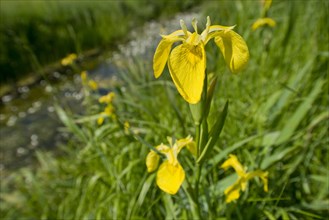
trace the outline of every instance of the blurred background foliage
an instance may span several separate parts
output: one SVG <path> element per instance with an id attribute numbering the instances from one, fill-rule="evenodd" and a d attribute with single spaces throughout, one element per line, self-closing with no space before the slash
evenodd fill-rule
<path id="1" fill-rule="evenodd" d="M 1 50 L 0 59 L 0 82 L 5 83 L 9 81 L 13 82 L 23 75 L 34 71 L 38 71 L 40 66 L 55 62 L 70 53 L 75 53 L 79 54 L 95 48 L 104 50 L 116 47 L 116 43 L 126 41 L 130 31 L 140 26 L 146 21 L 164 16 L 168 16 L 190 8 L 201 2 L 196 0 L 170 1 L 161 0 L 157 1 L 145 0 L 133 1 L 129 0 L 111 1 L 113 0 L 93 1 L 51 1 L 43 0 L 39 1 L 29 0 L 15 1 L 17 0 L 4 0 L 0 2 L 0 46 Z"/>
<path id="2" fill-rule="evenodd" d="M 218 76 L 218 85 L 210 115 L 216 116 L 222 109 L 226 100 L 230 100 L 229 113 L 221 137 L 214 149 L 213 157 L 206 162 L 200 189 L 200 201 L 202 205 L 202 214 L 208 219 L 324 219 L 329 215 L 328 126 L 328 61 L 329 55 L 328 28 L 328 1 L 294 1 L 274 0 L 269 15 L 278 23 L 275 28 L 264 27 L 253 32 L 251 28 L 253 22 L 262 15 L 259 1 L 207 1 L 193 11 L 200 13 L 199 25 L 202 30 L 208 14 L 213 24 L 230 25 L 237 24 L 235 30 L 244 37 L 248 45 L 251 57 L 247 69 L 238 76 L 230 74 L 215 44 L 207 43 L 207 71 Z M 188 107 L 174 87 L 167 70 L 157 81 L 152 75 L 152 61 L 136 56 L 133 60 L 125 60 L 117 76 L 121 83 L 111 88 L 117 95 L 113 103 L 118 121 L 107 119 L 101 127 L 96 124 L 97 113 L 104 109 L 96 102 L 100 94 L 91 92 L 85 98 L 84 105 L 87 115 L 73 114 L 64 107 L 57 106 L 57 114 L 65 126 L 63 130 L 73 136 L 69 142 L 61 147 L 56 156 L 51 152 L 36 152 L 38 163 L 33 167 L 27 167 L 8 175 L 1 183 L 1 218 L 6 219 L 125 219 L 191 219 L 190 208 L 183 189 L 174 196 L 167 195 L 159 190 L 155 183 L 155 175 L 146 173 L 145 158 L 149 150 L 148 145 L 156 145 L 166 142 L 166 135 L 181 138 L 195 133 Z M 226 204 L 223 192 L 236 178 L 232 171 L 225 172 L 218 167 L 233 152 L 249 170 L 261 169 L 269 171 L 269 193 L 264 192 L 260 181 L 252 180 L 247 189 L 236 203 Z M 193 158 L 183 150 L 178 159 L 188 175 L 192 175 Z M 124 1 L 129 10 L 136 10 L 136 14 L 145 12 L 132 1 Z M 126 120 L 130 125 L 130 133 L 124 130 Z M 190 3 L 186 2 L 179 7 L 187 9 Z M 115 4 L 119 8 L 120 3 L 111 1 L 107 4 Z M 66 22 L 63 30 L 69 34 Z M 111 33 L 114 29 L 102 30 Z M 161 10 L 160 3 L 156 3 Z"/>

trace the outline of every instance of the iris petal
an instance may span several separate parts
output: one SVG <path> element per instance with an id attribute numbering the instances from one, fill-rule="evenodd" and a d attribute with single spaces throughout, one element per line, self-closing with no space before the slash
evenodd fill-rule
<path id="1" fill-rule="evenodd" d="M 236 156 L 232 154 L 229 154 L 230 158 L 228 159 L 222 164 L 221 168 L 226 169 L 230 167 L 234 167 L 233 168 L 239 176 L 239 177 L 243 177 L 246 174 L 243 167 Z"/>
<path id="2" fill-rule="evenodd" d="M 171 40 L 166 39 L 162 39 L 159 44 L 154 55 L 153 61 L 153 65 L 154 75 L 156 78 L 160 77 L 162 73 L 166 63 L 168 59 L 169 54 L 173 43 Z"/>
<path id="3" fill-rule="evenodd" d="M 255 30 L 263 26 L 267 25 L 271 27 L 272 27 L 276 26 L 276 22 L 271 18 L 267 18 L 269 17 L 265 18 L 262 18 L 258 19 L 254 22 L 252 26 L 252 30 Z"/>
<path id="4" fill-rule="evenodd" d="M 161 164 L 157 173 L 157 184 L 161 190 L 165 192 L 173 195 L 177 193 L 185 178 L 185 173 L 183 169 L 179 163 L 175 165 L 172 164 L 167 161 L 166 161 Z"/>
<path id="5" fill-rule="evenodd" d="M 170 55 L 168 64 L 170 73 L 173 80 L 179 92 L 186 101 L 192 104 L 199 102 L 201 97 L 203 86 L 204 79 L 205 75 L 206 62 L 206 57 L 203 44 L 193 45 L 187 43 L 183 43 L 172 50 Z"/>
<path id="6" fill-rule="evenodd" d="M 156 152 L 152 151 L 150 151 L 147 156 L 146 160 L 146 164 L 148 171 L 148 172 L 152 172 L 156 170 L 157 169 L 160 157 Z"/>
<path id="7" fill-rule="evenodd" d="M 227 188 L 224 192 L 224 193 L 226 196 L 226 203 L 229 203 L 239 198 L 240 196 L 240 184 L 239 180 L 237 181 L 232 185 Z"/>
<path id="8" fill-rule="evenodd" d="M 155 52 L 153 60 L 153 65 L 154 75 L 156 78 L 160 77 L 162 73 L 168 58 L 171 48 L 172 44 L 178 41 L 180 41 L 184 40 L 184 36 L 183 38 L 184 33 L 182 30 L 178 30 L 168 35 L 162 35 L 163 39 L 160 42 Z"/>
<path id="9" fill-rule="evenodd" d="M 177 154 L 178 155 L 182 148 L 186 146 L 187 146 L 193 142 L 193 139 L 190 135 L 188 136 L 185 138 L 184 138 L 177 140 L 174 146 L 174 148 Z"/>
<path id="10" fill-rule="evenodd" d="M 233 31 L 220 31 L 216 37 L 215 38 L 215 42 L 220 49 L 228 66 L 232 73 L 236 73 L 242 70 L 246 65 L 249 59 L 249 52 L 246 43 L 242 37 Z"/>
<path id="11" fill-rule="evenodd" d="M 211 25 L 208 30 L 203 30 L 205 31 L 201 34 L 203 41 L 204 39 L 204 44 L 207 44 L 209 40 L 210 40 L 218 35 L 222 31 L 229 31 L 233 29 L 234 29 L 235 25 L 233 26 L 229 26 L 215 25 Z M 206 32 L 207 31 L 209 32 Z"/>
<path id="12" fill-rule="evenodd" d="M 264 186 L 264 191 L 267 192 L 268 190 L 268 174 L 267 170 L 266 172 L 259 170 L 255 170 L 257 171 L 252 171 L 254 172 L 247 173 L 246 178 L 248 180 L 254 177 L 260 177 L 262 179 Z"/>

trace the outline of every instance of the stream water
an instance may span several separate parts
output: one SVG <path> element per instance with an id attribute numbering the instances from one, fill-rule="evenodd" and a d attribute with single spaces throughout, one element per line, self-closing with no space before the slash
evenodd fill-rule
<path id="1" fill-rule="evenodd" d="M 18 98 L 14 98 L 10 95 L 3 96 L 0 108 L 0 172 L 13 170 L 30 164 L 34 159 L 34 151 L 42 149 L 51 150 L 66 142 L 68 138 L 67 134 L 59 130 L 62 126 L 54 110 L 54 97 L 58 98 L 63 106 L 76 113 L 81 112 L 81 101 L 83 97 L 81 90 L 81 82 L 79 74 L 65 74 L 53 71 L 52 75 L 57 81 L 49 83 L 44 80 L 30 88 L 25 86 L 18 88 L 19 95 Z M 88 76 L 100 84 L 101 87 L 109 87 L 111 81 L 115 80 L 116 75 L 120 67 L 120 60 L 133 61 L 135 57 L 140 57 L 152 63 L 152 57 L 157 44 L 161 38 L 159 34 L 168 34 L 173 31 L 179 29 L 179 20 L 183 19 L 189 24 L 193 17 L 199 18 L 198 14 L 191 13 L 186 13 L 178 14 L 170 20 L 157 22 L 153 21 L 146 23 L 143 27 L 132 31 L 128 37 L 130 41 L 123 45 L 119 45 L 117 51 L 111 51 L 102 56 L 101 62 L 95 61 L 97 64 L 94 68 L 88 69 Z"/>

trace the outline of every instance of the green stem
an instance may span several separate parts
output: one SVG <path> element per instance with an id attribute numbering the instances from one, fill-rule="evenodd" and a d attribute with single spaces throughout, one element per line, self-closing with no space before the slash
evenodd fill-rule
<path id="1" fill-rule="evenodd" d="M 199 185 L 200 179 L 202 168 L 202 164 L 198 164 L 196 169 L 197 169 L 196 175 L 195 186 L 195 197 L 196 209 L 200 219 L 201 215 L 199 204 Z"/>
<path id="2" fill-rule="evenodd" d="M 196 202 L 195 197 L 193 193 L 193 192 L 188 189 L 187 190 L 184 186 L 183 188 L 189 200 L 191 207 L 191 211 L 193 219 L 197 220 L 200 219 L 201 219 L 200 216 L 199 208 L 197 204 L 197 200 Z"/>
<path id="3" fill-rule="evenodd" d="M 199 123 L 200 124 L 195 123 L 196 132 L 196 136 L 197 152 L 197 158 L 198 158 L 201 152 L 200 150 L 200 146 L 198 145 L 200 145 L 200 141 L 201 135 L 200 137 L 201 131 L 201 124 Z"/>

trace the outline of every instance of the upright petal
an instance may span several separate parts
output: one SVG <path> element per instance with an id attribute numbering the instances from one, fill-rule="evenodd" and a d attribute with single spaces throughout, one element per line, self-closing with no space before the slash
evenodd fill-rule
<path id="1" fill-rule="evenodd" d="M 222 31 L 226 31 L 226 32 L 231 30 L 234 29 L 235 25 L 233 26 L 227 26 L 217 25 L 213 25 L 209 27 L 208 30 L 206 28 L 204 31 L 201 35 L 205 45 L 206 45 L 208 41 L 217 36 Z"/>
<path id="2" fill-rule="evenodd" d="M 183 182 L 185 178 L 185 173 L 183 169 L 179 163 L 175 165 L 171 164 L 167 161 L 166 161 L 161 164 L 157 173 L 157 184 L 161 190 L 165 192 L 173 195 L 176 194 Z"/>
<path id="3" fill-rule="evenodd" d="M 178 154 L 181 150 L 184 147 L 192 143 L 193 141 L 193 139 L 190 135 L 188 136 L 185 138 L 184 138 L 177 140 L 174 146 L 175 150 L 177 153 Z"/>
<path id="4" fill-rule="evenodd" d="M 246 65 L 249 59 L 249 52 L 246 43 L 242 37 L 233 31 L 229 30 L 230 31 L 220 31 L 216 37 L 215 38 L 215 42 L 220 49 L 228 66 L 232 73 L 236 73 L 242 70 Z"/>
<path id="5" fill-rule="evenodd" d="M 244 177 L 246 173 L 245 172 L 243 167 L 239 161 L 238 160 L 236 156 L 232 154 L 229 154 L 230 158 L 228 159 L 222 164 L 221 168 L 226 169 L 230 167 L 233 167 L 236 172 L 239 176 L 240 177 Z"/>
<path id="6" fill-rule="evenodd" d="M 170 55 L 168 64 L 170 73 L 173 80 L 179 92 L 186 101 L 192 104 L 199 102 L 201 97 L 203 86 L 205 74 L 206 62 L 205 64 L 206 58 L 203 42 L 197 45 L 193 45 L 185 43 L 174 48 Z"/>

